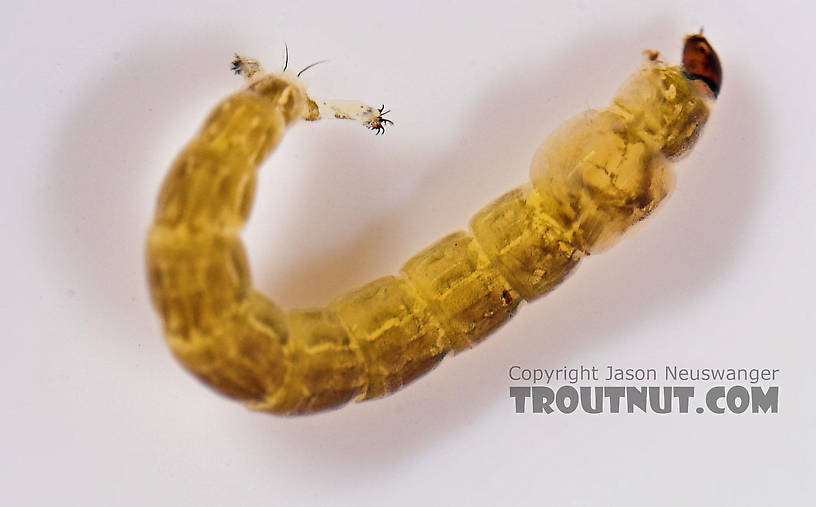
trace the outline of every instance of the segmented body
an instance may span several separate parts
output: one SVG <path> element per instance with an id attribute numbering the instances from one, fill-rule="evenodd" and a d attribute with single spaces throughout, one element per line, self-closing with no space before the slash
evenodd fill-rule
<path id="1" fill-rule="evenodd" d="M 449 353 L 471 348 L 509 318 L 522 301 L 536 299 L 562 282 L 584 256 L 611 246 L 626 230 L 652 212 L 671 190 L 674 179 L 668 160 L 689 148 L 709 115 L 708 99 L 681 69 L 656 61 L 647 63 L 618 93 L 609 109 L 581 114 L 553 134 L 537 151 L 531 167 L 531 182 L 508 192 L 476 213 L 468 231 L 454 232 L 407 260 L 399 275 L 383 277 L 340 297 L 325 308 L 284 311 L 252 288 L 246 253 L 238 234 L 250 213 L 259 165 L 276 146 L 289 124 L 314 117 L 316 106 L 299 81 L 286 75 L 263 74 L 219 104 L 175 161 L 162 187 L 154 220 L 148 236 L 147 257 L 151 293 L 173 353 L 189 370 L 220 392 L 247 402 L 251 407 L 279 414 L 309 413 L 393 392 L 431 369 Z"/>

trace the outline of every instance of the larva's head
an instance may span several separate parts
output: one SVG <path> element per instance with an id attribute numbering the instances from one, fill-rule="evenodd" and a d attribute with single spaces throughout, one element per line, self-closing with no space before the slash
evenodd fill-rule
<path id="1" fill-rule="evenodd" d="M 683 72 L 690 81 L 700 81 L 710 92 L 716 98 L 720 91 L 722 80 L 722 71 L 718 56 L 705 37 L 701 33 L 686 36 L 683 52 L 682 61 Z"/>
<path id="2" fill-rule="evenodd" d="M 664 106 L 665 120 L 667 124 L 665 143 L 662 148 L 664 155 L 670 158 L 678 158 L 688 153 L 696 142 L 709 115 L 709 107 L 718 96 L 722 82 L 722 72 L 719 59 L 713 48 L 702 33 L 686 36 L 683 47 L 681 73 L 672 72 L 670 67 L 665 74 L 665 83 L 675 83 L 677 92 L 673 97 L 669 94 L 664 95 L 665 105 L 671 107 L 671 113 Z M 689 90 L 684 93 L 684 87 Z"/>

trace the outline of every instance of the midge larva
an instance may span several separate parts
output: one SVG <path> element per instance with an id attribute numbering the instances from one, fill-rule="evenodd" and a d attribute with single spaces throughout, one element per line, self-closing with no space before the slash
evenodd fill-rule
<path id="1" fill-rule="evenodd" d="M 452 233 L 406 261 L 399 275 L 383 277 L 340 297 L 324 308 L 285 311 L 252 288 L 246 255 L 238 233 L 250 214 L 258 167 L 279 142 L 287 127 L 297 121 L 334 117 L 358 120 L 379 134 L 388 123 L 383 110 L 355 102 L 315 101 L 296 76 L 265 72 L 257 61 L 238 56 L 232 68 L 247 79 L 244 87 L 221 102 L 177 158 L 163 184 L 147 242 L 147 262 L 151 295 L 173 353 L 188 369 L 219 392 L 247 402 L 251 408 L 282 414 L 305 414 L 391 393 L 433 368 L 446 355 L 473 347 L 512 315 L 521 302 L 542 296 L 563 281 L 584 256 L 602 251 L 617 242 L 626 230 L 650 214 L 671 191 L 675 176 L 668 161 L 686 153 L 696 140 L 722 83 L 720 65 L 714 50 L 700 33 L 686 38 L 682 66 L 668 66 L 652 51 L 642 67 L 621 87 L 608 109 L 583 112 L 553 133 L 536 152 L 531 165 L 531 182 L 509 191 L 473 215 L 469 230 Z"/>

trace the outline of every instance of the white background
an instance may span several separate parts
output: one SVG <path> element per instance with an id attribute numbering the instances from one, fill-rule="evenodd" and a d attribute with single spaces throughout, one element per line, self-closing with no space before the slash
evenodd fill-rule
<path id="1" fill-rule="evenodd" d="M 473 504 L 790 505 L 812 502 L 814 491 L 814 248 L 816 169 L 814 165 L 814 9 L 805 2 L 418 2 L 251 2 L 104 2 L 5 2 L 0 9 L 2 178 L 2 352 L 0 356 L 0 502 L 4 505 L 108 505 Z M 294 69 L 329 58 L 304 76 L 314 95 L 387 104 L 397 124 L 381 138 L 348 121 L 297 125 L 262 171 L 256 207 L 246 233 L 256 286 L 286 306 L 323 305 L 346 290 L 397 269 L 410 255 L 448 232 L 464 227 L 471 213 L 526 178 L 530 157 L 550 130 L 584 108 L 602 107 L 641 60 L 641 50 L 652 47 L 677 62 L 682 36 L 702 26 L 720 55 L 725 75 L 721 98 L 694 154 L 678 164 L 678 188 L 665 207 L 639 231 L 606 254 L 587 259 L 573 277 L 552 294 L 524 308 L 491 338 L 391 397 L 309 417 L 285 419 L 251 412 L 198 384 L 172 360 L 147 297 L 142 246 L 158 186 L 169 163 L 216 102 L 241 84 L 227 69 L 234 50 L 258 57 L 270 69 L 279 68 L 286 40 Z M 515 415 L 506 371 L 514 364 L 544 368 L 585 365 L 633 367 L 743 367 L 780 368 L 781 412 L 775 415 L 620 414 Z"/>

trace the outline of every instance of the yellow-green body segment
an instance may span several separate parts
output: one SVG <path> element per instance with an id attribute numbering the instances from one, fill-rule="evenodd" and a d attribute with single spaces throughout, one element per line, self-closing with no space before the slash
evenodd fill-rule
<path id="1" fill-rule="evenodd" d="M 452 233 L 406 261 L 399 275 L 381 278 L 341 296 L 324 309 L 284 310 L 253 289 L 246 255 L 239 233 L 251 210 L 258 169 L 292 123 L 314 115 L 314 103 L 299 80 L 282 74 L 262 74 L 220 103 L 175 161 L 162 187 L 146 248 L 151 293 L 173 353 L 195 375 L 220 392 L 248 403 L 253 408 L 280 414 L 304 414 L 391 393 L 430 370 L 449 353 L 469 349 L 508 319 L 521 302 L 542 296 L 563 281 L 583 257 L 611 246 L 626 230 L 652 212 L 671 190 L 674 178 L 668 161 L 689 149 L 709 114 L 709 99 L 677 68 L 658 61 L 648 63 L 620 90 L 608 109 L 583 113 L 552 134 L 538 150 L 531 165 L 531 182 L 509 191 L 476 213 L 470 221 L 470 230 Z"/>

